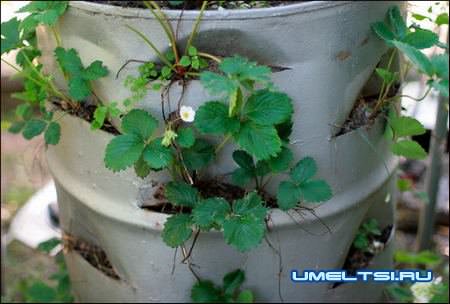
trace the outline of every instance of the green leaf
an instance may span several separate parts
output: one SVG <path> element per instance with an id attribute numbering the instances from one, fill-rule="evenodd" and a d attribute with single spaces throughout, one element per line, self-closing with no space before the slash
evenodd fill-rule
<path id="1" fill-rule="evenodd" d="M 243 113 L 251 120 L 256 123 L 262 125 L 266 125 L 279 124 L 286 121 L 291 117 L 293 110 L 291 99 L 286 94 L 277 92 L 273 92 L 266 90 L 257 91 L 249 97 L 244 107 Z"/>
<path id="2" fill-rule="evenodd" d="M 397 188 L 402 192 L 410 191 L 411 190 L 413 186 L 413 182 L 408 178 L 401 178 L 397 180 Z"/>
<path id="3" fill-rule="evenodd" d="M 388 292 L 390 297 L 392 297 L 394 301 L 401 303 L 411 303 L 414 301 L 414 297 L 409 287 L 410 286 L 402 286 L 395 285 L 391 286 L 388 286 L 387 289 Z"/>
<path id="4" fill-rule="evenodd" d="M 416 67 L 421 71 L 430 76 L 434 75 L 433 74 L 433 67 L 429 59 L 421 52 L 415 48 L 405 43 L 398 41 L 393 41 L 393 43 Z"/>
<path id="5" fill-rule="evenodd" d="M 225 94 L 228 95 L 232 94 L 237 87 L 237 85 L 234 81 L 227 77 L 213 72 L 205 71 L 200 74 L 200 80 L 202 84 L 211 94 L 216 95 L 221 95 Z"/>
<path id="6" fill-rule="evenodd" d="M 8 21 L 1 23 L 1 54 L 3 54 L 17 48 L 21 45 L 20 33 L 19 29 L 20 21 L 15 17 Z"/>
<path id="7" fill-rule="evenodd" d="M 81 60 L 76 50 L 72 48 L 67 50 L 61 47 L 57 47 L 54 52 L 57 60 L 62 69 L 69 77 L 69 93 L 71 97 L 78 101 L 82 101 L 91 94 L 91 90 L 89 81 L 108 75 L 108 70 L 103 66 L 101 61 L 95 61 L 85 69 L 82 64 Z"/>
<path id="8" fill-rule="evenodd" d="M 178 181 L 171 181 L 166 184 L 165 189 L 165 196 L 168 201 L 175 205 L 190 207 L 194 207 L 199 199 L 199 195 L 197 189 L 191 186 L 184 182 Z"/>
<path id="9" fill-rule="evenodd" d="M 317 168 L 315 160 L 311 157 L 306 157 L 302 159 L 291 169 L 290 175 L 293 180 L 297 183 L 299 184 L 309 179 L 315 175 L 317 171 Z"/>
<path id="10" fill-rule="evenodd" d="M 282 181 L 279 185 L 277 193 L 277 203 L 280 209 L 283 210 L 288 210 L 295 207 L 300 201 L 302 197 L 302 193 L 297 185 L 290 181 Z"/>
<path id="11" fill-rule="evenodd" d="M 36 43 L 32 43 L 36 41 L 36 28 L 39 24 L 39 21 L 35 19 L 33 14 L 31 14 L 23 19 L 21 22 L 19 29 L 23 31 L 22 35 L 22 39 L 27 40 L 31 45 L 36 46 Z"/>
<path id="12" fill-rule="evenodd" d="M 60 124 L 56 122 L 50 122 L 45 132 L 44 137 L 46 144 L 48 144 L 55 145 L 59 143 L 61 132 Z"/>
<path id="13" fill-rule="evenodd" d="M 418 135 L 425 134 L 426 130 L 422 124 L 417 120 L 411 117 L 401 116 L 400 116 L 389 120 L 389 123 L 392 128 L 393 129 L 396 136 L 399 137 Z"/>
<path id="14" fill-rule="evenodd" d="M 44 132 L 45 128 L 46 128 L 47 124 L 45 121 L 37 119 L 32 119 L 28 121 L 27 122 L 23 130 L 23 134 L 24 138 L 28 139 L 28 140 L 33 138 L 33 137 L 37 136 L 43 132 Z"/>
<path id="15" fill-rule="evenodd" d="M 217 197 L 215 198 L 209 198 L 198 202 L 192 211 L 193 220 L 195 224 L 202 228 L 209 228 L 212 224 L 217 224 L 221 225 L 225 219 L 226 216 L 230 213 L 231 209 L 228 202 L 222 198 Z"/>
<path id="16" fill-rule="evenodd" d="M 427 19 L 431 21 L 431 18 L 428 17 L 420 14 L 414 13 L 413 12 L 412 17 L 415 19 L 419 21 L 421 21 Z"/>
<path id="17" fill-rule="evenodd" d="M 267 162 L 271 171 L 275 173 L 282 172 L 286 171 L 289 167 L 293 159 L 293 155 L 290 149 L 286 147 L 282 147 L 282 149 L 280 153 L 279 153 L 274 157 L 268 158 Z"/>
<path id="18" fill-rule="evenodd" d="M 259 125 L 251 121 L 247 121 L 242 124 L 239 132 L 234 135 L 235 139 L 241 148 L 242 148 L 247 152 L 253 155 L 258 160 L 267 159 L 272 156 L 276 156 L 281 150 L 281 141 L 277 133 L 276 129 L 272 126 L 263 125 Z"/>
<path id="19" fill-rule="evenodd" d="M 190 170 L 197 170 L 202 168 L 209 164 L 215 157 L 215 153 L 214 148 L 210 143 L 203 139 L 197 139 L 192 147 L 187 149 L 183 149 L 182 152 L 183 158 L 186 165 Z"/>
<path id="20" fill-rule="evenodd" d="M 200 63 L 200 58 L 197 56 L 193 56 L 191 59 L 191 66 L 192 68 L 197 70 L 199 69 L 201 64 Z"/>
<path id="21" fill-rule="evenodd" d="M 441 263 L 442 259 L 439 255 L 431 251 L 425 250 L 427 251 L 422 251 L 418 253 L 404 251 L 402 250 L 397 250 L 394 257 L 396 263 L 413 264 L 421 264 L 427 266 L 435 266 Z"/>
<path id="22" fill-rule="evenodd" d="M 51 287 L 43 282 L 39 281 L 36 281 L 28 288 L 26 294 L 27 302 L 44 303 L 50 303 L 56 300 L 56 290 Z"/>
<path id="23" fill-rule="evenodd" d="M 239 303 L 252 303 L 254 302 L 254 298 L 253 294 L 251 290 L 245 290 L 241 292 L 240 292 L 236 300 Z"/>
<path id="24" fill-rule="evenodd" d="M 167 66 L 163 66 L 161 70 L 161 75 L 163 79 L 169 79 L 171 77 L 172 73 L 172 72 L 171 68 Z"/>
<path id="25" fill-rule="evenodd" d="M 415 141 L 411 140 L 400 140 L 392 145 L 392 152 L 396 155 L 403 156 L 407 158 L 414 159 L 422 159 L 426 158 L 427 154 L 425 150 Z"/>
<path id="26" fill-rule="evenodd" d="M 308 202 L 321 202 L 329 200 L 332 196 L 332 192 L 330 186 L 323 180 L 308 180 L 300 184 L 300 189 L 303 199 Z"/>
<path id="27" fill-rule="evenodd" d="M 61 47 L 57 47 L 54 51 L 56 58 L 62 69 L 68 73 L 77 75 L 81 74 L 82 69 L 83 71 L 83 66 L 80 58 L 76 50 L 72 48 L 68 50 L 65 50 L 65 49 Z"/>
<path id="28" fill-rule="evenodd" d="M 219 65 L 219 67 L 224 73 L 232 75 L 236 77 L 241 81 L 246 80 L 261 82 L 266 82 L 270 80 L 271 71 L 269 67 L 255 64 L 257 63 L 248 61 L 248 59 L 236 55 L 232 57 L 224 58 Z"/>
<path id="29" fill-rule="evenodd" d="M 55 25 L 61 15 L 63 15 L 66 10 L 68 5 L 68 1 L 33 1 L 19 9 L 18 12 L 28 12 L 32 13 L 33 18 L 41 23 L 48 25 Z"/>
<path id="30" fill-rule="evenodd" d="M 401 14 L 398 6 L 394 6 L 390 8 L 388 12 L 390 23 L 392 26 L 396 37 L 400 39 L 400 40 L 403 39 L 408 31 L 408 29 L 404 20 L 404 19 Z"/>
<path id="31" fill-rule="evenodd" d="M 355 238 L 353 242 L 353 246 L 358 249 L 362 250 L 366 250 L 368 248 L 369 244 L 369 240 L 368 240 L 366 235 L 359 233 L 358 233 Z"/>
<path id="32" fill-rule="evenodd" d="M 232 172 L 232 177 L 231 175 L 232 183 L 238 186 L 242 186 L 247 184 L 255 175 L 254 173 L 249 171 L 242 168 L 238 168 Z"/>
<path id="33" fill-rule="evenodd" d="M 21 132 L 24 127 L 26 123 L 25 121 L 15 121 L 17 122 L 13 122 L 11 126 L 8 129 L 8 131 L 14 134 L 17 134 Z"/>
<path id="34" fill-rule="evenodd" d="M 446 24 L 448 25 L 449 23 L 449 14 L 447 13 L 440 13 L 442 14 L 438 15 L 435 21 L 436 25 L 440 26 Z"/>
<path id="35" fill-rule="evenodd" d="M 431 56 L 430 60 L 434 70 L 434 72 L 439 78 L 448 80 L 449 78 L 449 56 L 446 54 L 439 54 Z"/>
<path id="36" fill-rule="evenodd" d="M 177 131 L 178 132 L 177 135 L 178 135 L 176 139 L 177 143 L 183 148 L 189 148 L 193 146 L 195 142 L 195 136 L 194 132 L 192 128 L 186 127 L 187 128 L 182 128 Z"/>
<path id="37" fill-rule="evenodd" d="M 152 168 L 145 162 L 142 155 L 141 156 L 136 163 L 135 161 L 134 167 L 136 175 L 141 178 L 144 178 L 150 174 Z"/>
<path id="38" fill-rule="evenodd" d="M 15 112 L 16 116 L 23 119 L 24 120 L 30 120 L 33 115 L 33 108 L 27 103 L 22 103 L 24 104 L 19 104 L 16 108 Z"/>
<path id="39" fill-rule="evenodd" d="M 179 62 L 180 65 L 184 67 L 187 67 L 191 65 L 191 60 L 189 56 L 182 56 Z"/>
<path id="40" fill-rule="evenodd" d="M 190 215 L 186 214 L 176 214 L 168 218 L 164 225 L 164 228 L 162 232 L 162 236 L 163 240 L 168 246 L 173 248 L 177 247 L 181 245 L 191 237 L 192 233 L 192 220 Z"/>
<path id="41" fill-rule="evenodd" d="M 379 39 L 380 38 L 386 42 L 389 43 L 393 40 L 395 39 L 394 33 L 387 27 L 385 23 L 381 22 L 377 22 L 371 25 L 372 30 L 378 35 Z"/>
<path id="42" fill-rule="evenodd" d="M 15 93 L 11 95 L 14 98 L 20 99 L 26 101 L 31 104 L 38 104 L 44 102 L 44 104 L 47 97 L 47 94 L 45 90 L 46 89 L 41 86 L 39 86 L 35 83 L 34 82 L 27 79 L 24 79 L 24 90 L 23 92 Z"/>
<path id="43" fill-rule="evenodd" d="M 449 301 L 449 287 L 448 283 L 442 282 L 435 284 L 432 285 L 432 297 L 429 302 L 432 303 L 448 303 Z"/>
<path id="44" fill-rule="evenodd" d="M 218 303 L 223 302 L 223 298 L 221 294 L 221 290 L 215 287 L 213 283 L 209 281 L 197 281 L 191 291 L 191 298 L 194 303 Z"/>
<path id="45" fill-rule="evenodd" d="M 106 118 L 107 112 L 108 112 L 108 108 L 104 106 L 97 106 L 97 107 L 94 112 L 93 117 L 94 118 L 91 124 L 91 129 L 93 130 L 98 129 L 102 127 Z"/>
<path id="46" fill-rule="evenodd" d="M 447 80 L 442 80 L 440 81 L 434 80 L 432 81 L 431 81 L 430 85 L 439 92 L 439 93 L 445 97 L 449 97 L 449 81 Z"/>
<path id="47" fill-rule="evenodd" d="M 416 28 L 415 32 L 411 32 L 407 34 L 405 38 L 402 41 L 413 47 L 418 49 L 422 49 L 429 48 L 433 46 L 438 42 L 439 42 L 439 38 L 437 34 L 429 30 L 424 29 Z"/>
<path id="48" fill-rule="evenodd" d="M 233 152 L 232 157 L 235 162 L 242 168 L 247 171 L 253 172 L 255 170 L 255 166 L 253 160 L 253 158 L 246 152 L 241 150 L 237 150 Z"/>
<path id="49" fill-rule="evenodd" d="M 244 198 L 236 200 L 233 204 L 233 210 L 234 214 L 241 216 L 249 215 L 258 219 L 263 220 L 266 216 L 267 212 L 267 208 L 263 207 L 263 202 L 260 196 L 255 192 L 251 192 L 244 197 Z"/>
<path id="50" fill-rule="evenodd" d="M 73 78 L 69 79 L 69 93 L 71 97 L 78 101 L 81 101 L 88 97 L 91 91 L 89 85 L 86 81 L 81 78 L 75 77 L 77 78 Z"/>
<path id="51" fill-rule="evenodd" d="M 224 235 L 226 242 L 241 251 L 249 250 L 259 244 L 265 233 L 265 218 L 267 213 L 267 209 L 263 205 L 261 198 L 254 192 L 252 192 L 242 199 L 236 200 L 233 204 L 233 215 L 226 218 L 223 224 Z"/>
<path id="52" fill-rule="evenodd" d="M 223 232 L 226 243 L 231 245 L 240 251 L 247 251 L 257 246 L 261 241 L 264 236 L 265 232 L 265 224 L 264 219 L 260 219 L 255 217 L 251 215 L 246 215 L 242 216 L 233 216 L 226 219 L 223 224 Z"/>
<path id="53" fill-rule="evenodd" d="M 377 235 L 377 236 L 381 235 L 381 231 L 380 231 L 378 222 L 375 218 L 371 218 L 367 220 L 362 226 L 364 230 L 365 231 L 369 234 L 373 235 Z"/>
<path id="54" fill-rule="evenodd" d="M 93 62 L 87 67 L 87 68 L 83 70 L 82 75 L 84 79 L 89 80 L 95 80 L 104 77 L 108 75 L 108 69 L 103 65 L 102 61 L 97 60 Z"/>
<path id="55" fill-rule="evenodd" d="M 191 56 L 197 56 L 198 52 L 196 48 L 193 46 L 189 46 L 188 51 L 188 55 Z"/>
<path id="56" fill-rule="evenodd" d="M 224 104 L 220 102 L 216 101 L 211 101 L 204 104 L 198 109 L 196 113 L 195 126 L 199 131 L 205 134 L 223 134 L 236 131 L 239 127 L 239 121 L 236 119 L 228 117 L 228 107 Z"/>
<path id="57" fill-rule="evenodd" d="M 231 117 L 237 115 L 237 114 L 241 108 L 243 100 L 241 88 L 240 90 L 239 86 L 236 90 L 235 89 L 231 95 L 230 93 L 229 100 L 229 104 L 228 113 L 229 117 Z"/>
<path id="58" fill-rule="evenodd" d="M 172 162 L 173 158 L 172 152 L 170 148 L 162 145 L 162 138 L 158 138 L 149 143 L 145 148 L 143 152 L 143 159 L 151 168 L 156 169 L 161 169 L 166 167 Z"/>
<path id="59" fill-rule="evenodd" d="M 122 128 L 125 133 L 134 134 L 138 135 L 144 140 L 148 140 L 158 126 L 158 122 L 151 114 L 146 111 L 139 109 L 133 109 L 124 116 L 122 120 Z"/>
<path id="60" fill-rule="evenodd" d="M 52 238 L 48 240 L 40 243 L 39 242 L 37 249 L 41 251 L 46 253 L 50 253 L 55 247 L 61 244 L 61 240 L 57 238 Z"/>
<path id="61" fill-rule="evenodd" d="M 377 68 L 375 69 L 378 76 L 386 83 L 392 83 L 395 79 L 396 81 L 397 75 L 385 69 L 381 68 Z"/>
<path id="62" fill-rule="evenodd" d="M 30 60 L 30 62 L 32 61 L 36 58 L 40 56 L 41 56 L 41 51 L 33 47 L 29 46 L 30 47 L 25 47 L 20 49 L 16 56 L 16 63 L 22 67 L 23 68 L 27 67 Z"/>
<path id="63" fill-rule="evenodd" d="M 236 270 L 225 275 L 223 279 L 223 287 L 225 295 L 232 296 L 234 295 L 236 291 L 240 288 L 245 279 L 245 275 L 243 271 L 239 269 Z"/>
<path id="64" fill-rule="evenodd" d="M 264 176 L 269 173 L 271 172 L 271 170 L 270 168 L 267 160 L 262 160 L 257 162 L 256 167 L 255 174 L 258 176 Z"/>
<path id="65" fill-rule="evenodd" d="M 112 139 L 107 146 L 104 160 L 106 167 L 110 169 L 115 172 L 126 169 L 128 167 L 133 165 L 140 157 L 144 149 L 144 143 L 142 139 L 139 135 L 133 134 L 126 134 L 117 136 Z"/>

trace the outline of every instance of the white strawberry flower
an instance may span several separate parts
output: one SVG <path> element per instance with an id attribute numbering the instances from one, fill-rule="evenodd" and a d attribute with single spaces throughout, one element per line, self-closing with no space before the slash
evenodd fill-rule
<path id="1" fill-rule="evenodd" d="M 180 116 L 183 121 L 188 122 L 192 122 L 194 121 L 196 112 L 194 111 L 192 107 L 188 106 L 181 106 L 180 111 Z"/>

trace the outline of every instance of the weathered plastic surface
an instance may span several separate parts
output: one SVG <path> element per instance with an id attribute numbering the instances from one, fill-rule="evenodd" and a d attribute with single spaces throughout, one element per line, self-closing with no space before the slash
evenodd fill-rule
<path id="1" fill-rule="evenodd" d="M 345 120 L 357 96 L 386 49 L 370 30 L 371 23 L 382 19 L 392 2 L 325 2 L 319 1 L 274 8 L 245 11 L 206 11 L 200 30 L 198 48 L 222 55 L 240 54 L 266 64 L 290 67 L 287 71 L 275 73 L 273 79 L 277 86 L 293 98 L 295 108 L 292 150 L 297 160 L 309 155 L 317 160 L 320 177 L 326 179 L 333 188 L 334 198 L 314 209 L 318 219 L 307 211 L 294 222 L 290 216 L 276 209 L 271 214 L 271 231 L 268 238 L 282 256 L 281 295 L 285 301 L 377 301 L 382 295 L 382 288 L 366 285 L 343 286 L 332 290 L 328 284 L 299 285 L 290 282 L 290 269 L 320 269 L 341 268 L 354 236 L 363 219 L 376 211 L 375 217 L 384 225 L 393 223 L 393 194 L 385 203 L 388 192 L 392 194 L 391 177 L 396 164 L 382 135 L 384 127 L 381 120 L 368 130 L 364 128 L 333 138 L 334 128 Z M 138 208 L 152 197 L 152 192 L 169 177 L 164 173 L 153 173 L 145 180 L 138 179 L 131 169 L 115 174 L 105 168 L 103 162 L 104 148 L 112 136 L 101 131 L 91 132 L 88 123 L 66 115 L 62 121 L 62 135 L 60 144 L 48 150 L 49 164 L 56 181 L 64 230 L 102 246 L 122 279 L 119 283 L 106 277 L 73 253 L 67 256 L 76 294 L 80 301 L 137 301 L 146 302 L 189 301 L 190 289 L 195 280 L 185 265 L 180 264 L 181 257 L 177 255 L 175 271 L 171 275 L 174 251 L 163 243 L 160 235 L 166 216 Z M 64 47 L 76 47 L 85 64 L 101 58 L 112 72 L 109 77 L 95 83 L 95 91 L 104 101 L 120 100 L 130 94 L 122 85 L 125 75 L 136 70 L 130 64 L 115 81 L 114 74 L 127 59 L 154 59 L 152 52 L 124 24 L 130 24 L 146 33 L 159 48 L 166 49 L 168 44 L 159 26 L 146 10 L 121 8 L 81 2 L 72 2 L 71 7 L 59 25 Z M 201 233 L 193 253 L 193 260 L 201 277 L 220 283 L 224 274 L 237 268 L 245 269 L 247 277 L 245 287 L 254 290 L 258 301 L 280 302 L 278 288 L 279 256 L 264 242 L 251 252 L 242 254 L 225 244 L 221 232 Z M 196 80 L 188 85 L 184 104 L 196 107 L 209 98 Z M 227 146 L 219 157 L 219 163 L 209 169 L 211 175 L 231 172 L 236 167 L 231 160 L 232 146 Z M 180 25 L 179 39 L 186 39 L 197 12 L 185 11 Z M 141 105 L 159 118 L 159 94 L 148 95 Z M 386 250 L 379 259 L 379 268 L 390 268 L 391 252 Z M 51 37 L 42 32 L 39 42 L 50 49 Z M 280 179 L 273 179 L 268 189 L 274 193 Z M 170 12 L 171 20 L 176 23 L 178 12 Z M 53 68 L 46 57 L 47 68 Z M 173 88 L 174 97 L 179 89 Z M 330 228 L 331 234 L 322 222 Z"/>

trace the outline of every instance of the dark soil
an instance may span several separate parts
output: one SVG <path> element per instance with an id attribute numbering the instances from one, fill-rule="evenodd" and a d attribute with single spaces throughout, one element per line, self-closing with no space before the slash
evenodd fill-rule
<path id="1" fill-rule="evenodd" d="M 377 253 L 370 252 L 355 248 L 352 244 L 344 264 L 343 268 L 347 273 L 349 275 L 355 275 L 357 270 L 367 268 L 370 264 L 371 260 L 375 257 Z M 377 236 L 373 236 L 373 234 L 369 240 L 370 245 L 371 244 L 376 241 L 381 242 L 384 246 L 389 239 L 393 227 L 394 226 L 390 225 L 383 229 L 381 235 Z M 333 289 L 334 288 L 344 283 L 338 282 L 333 285 Z"/>
<path id="2" fill-rule="evenodd" d="M 221 7 L 228 9 L 247 9 L 258 8 L 273 7 L 287 5 L 300 2 L 307 2 L 305 1 L 251 1 L 247 0 L 245 1 L 209 1 L 207 8 L 209 10 L 215 10 Z M 156 1 L 161 8 L 166 9 L 177 9 L 194 10 L 198 10 L 202 7 L 203 0 L 191 0 L 189 1 L 185 1 L 181 4 L 177 4 L 176 1 Z M 113 1 L 97 0 L 87 1 L 92 2 L 105 4 L 124 7 L 141 8 L 146 8 L 142 1 Z"/>
<path id="3" fill-rule="evenodd" d="M 343 125 L 339 127 L 339 130 L 335 133 L 334 137 L 340 136 L 364 126 L 369 126 L 373 124 L 376 119 L 380 114 L 384 113 L 385 109 L 383 109 L 373 117 L 371 117 L 372 110 L 376 104 L 378 96 L 360 96 L 356 101 L 349 115 Z M 394 97 L 397 93 L 399 86 L 397 86 L 388 94 L 387 98 Z"/>
<path id="4" fill-rule="evenodd" d="M 87 242 L 81 239 L 66 233 L 64 233 L 63 238 L 64 250 L 68 252 L 74 251 L 81 255 L 88 263 L 109 277 L 115 280 L 120 280 L 119 276 L 113 267 L 106 254 L 104 250 L 98 246 Z"/>
<path id="5" fill-rule="evenodd" d="M 367 99 L 361 96 L 355 103 L 348 117 L 337 133 L 336 132 L 335 137 L 342 135 L 357 129 L 363 126 L 371 125 L 374 120 L 369 118 L 371 114 L 371 109 L 375 106 L 377 99 Z"/>
<path id="6" fill-rule="evenodd" d="M 195 182 L 194 187 L 199 191 L 201 198 L 222 197 L 230 203 L 236 200 L 243 198 L 246 194 L 246 190 L 240 187 L 214 179 L 209 180 L 200 180 Z M 160 186 L 154 194 L 154 199 L 158 200 L 158 204 L 150 206 L 144 206 L 141 208 L 152 211 L 169 214 L 181 213 L 190 213 L 192 209 L 185 207 L 175 206 L 166 199 L 164 195 L 164 186 Z M 276 199 L 263 190 L 262 189 L 259 193 L 265 203 L 266 207 L 271 208 L 277 208 Z"/>
<path id="7" fill-rule="evenodd" d="M 80 118 L 90 123 L 94 120 L 93 116 L 97 106 L 93 104 L 88 101 L 81 102 L 76 104 L 76 108 L 67 103 L 59 99 L 54 99 L 50 101 L 55 107 L 57 109 L 69 114 Z M 103 130 L 114 135 L 119 135 L 120 133 L 106 118 L 104 124 L 100 129 Z"/>

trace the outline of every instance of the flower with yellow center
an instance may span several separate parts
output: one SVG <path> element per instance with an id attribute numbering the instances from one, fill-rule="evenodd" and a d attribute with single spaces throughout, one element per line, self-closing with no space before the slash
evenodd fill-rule
<path id="1" fill-rule="evenodd" d="M 183 121 L 188 122 L 193 122 L 195 118 L 195 112 L 192 107 L 188 106 L 181 106 L 180 111 L 180 116 Z"/>

